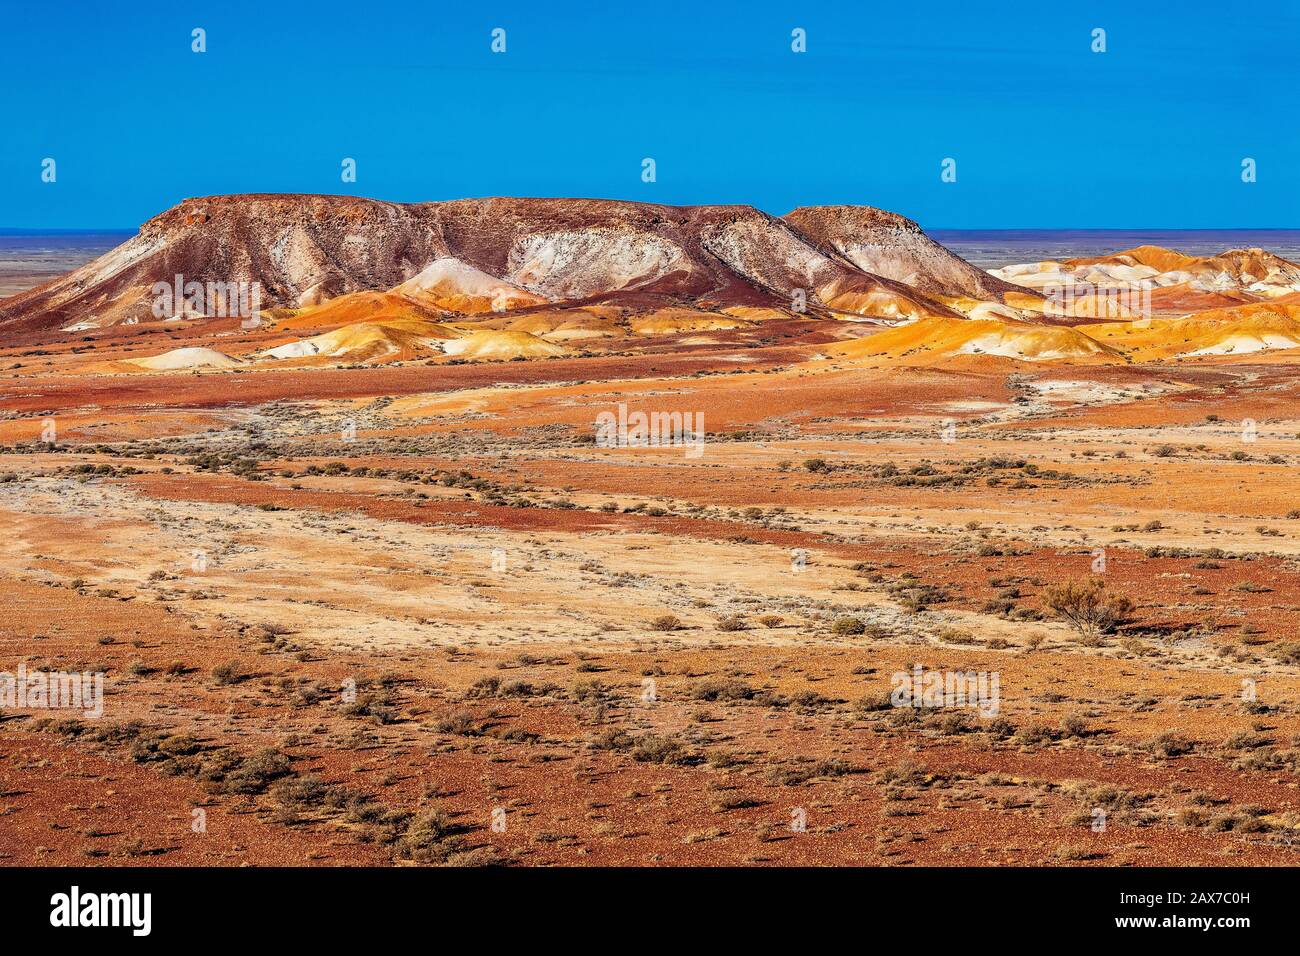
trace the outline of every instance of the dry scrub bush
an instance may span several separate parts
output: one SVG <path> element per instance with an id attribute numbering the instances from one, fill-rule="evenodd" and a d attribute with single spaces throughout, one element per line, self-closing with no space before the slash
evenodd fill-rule
<path id="1" fill-rule="evenodd" d="M 1134 608 L 1133 602 L 1125 596 L 1104 596 L 1104 583 L 1098 578 L 1092 577 L 1049 586 L 1043 589 L 1041 596 L 1044 605 L 1073 628 L 1084 643 L 1096 643 L 1103 634 L 1113 633 L 1118 626 L 1131 618 Z"/>

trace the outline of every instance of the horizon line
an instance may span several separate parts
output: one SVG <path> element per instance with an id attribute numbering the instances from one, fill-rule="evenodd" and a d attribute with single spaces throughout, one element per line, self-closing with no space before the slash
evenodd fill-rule
<path id="1" fill-rule="evenodd" d="M 1025 232 L 1034 231 L 1057 232 L 1299 232 L 1300 226 L 1233 226 L 1229 227 L 1207 226 L 1043 226 L 1039 225 L 1021 226 L 921 226 L 922 232 Z M 137 233 L 141 225 L 130 226 L 42 227 L 14 226 L 0 226 L 0 235 L 81 234 L 114 233 Z"/>

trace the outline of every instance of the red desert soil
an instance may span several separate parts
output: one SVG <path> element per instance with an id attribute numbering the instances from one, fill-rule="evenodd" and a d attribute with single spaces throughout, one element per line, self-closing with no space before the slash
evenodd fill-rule
<path id="1" fill-rule="evenodd" d="M 872 865 L 1295 865 L 1300 824 L 1300 498 L 1300 374 L 1288 350 L 1151 363 L 1076 364 L 961 353 L 909 369 L 840 343 L 880 332 L 879 316 L 820 304 L 815 315 L 792 316 L 784 286 L 809 279 L 837 302 L 956 318 L 942 301 L 1022 295 L 932 246 L 900 216 L 830 208 L 772 221 L 744 209 L 579 205 L 565 228 L 615 221 L 654 251 L 679 242 L 687 259 L 640 289 L 607 291 L 596 262 L 571 275 L 530 277 L 572 300 L 561 306 L 454 316 L 484 333 L 563 320 L 572 357 L 459 363 L 451 355 L 335 367 L 112 373 L 124 361 L 193 346 L 240 358 L 316 331 L 311 303 L 275 303 L 285 326 L 242 330 L 234 320 L 153 322 L 58 334 L 96 296 L 126 295 L 126 279 L 60 283 L 13 303 L 0 372 L 0 669 L 104 674 L 103 715 L 27 707 L 0 712 L 0 858 L 7 863 L 289 865 L 867 864 Z M 548 206 L 436 204 L 388 209 L 342 199 L 329 208 L 364 232 L 394 217 L 398 252 L 456 260 L 447 270 L 506 282 L 505 251 Z M 263 196 L 246 212 L 198 199 L 150 223 L 197 258 L 202 230 L 265 229 L 297 208 Z M 703 415 L 699 445 L 615 449 L 597 444 L 596 415 L 635 411 Z M 998 678 L 993 706 L 899 706 L 890 693 L 916 670 Z M 395 268 L 334 250 L 319 266 L 332 295 L 410 279 Z M 1069 625 L 1063 584 L 1101 583 L 1096 628 Z M 800 250 L 805 229 L 834 252 L 794 278 L 782 249 Z M 877 260 L 851 237 L 863 231 L 902 235 L 899 258 Z M 727 264 L 707 250 L 718 233 L 758 236 Z M 896 277 L 925 266 L 914 290 Z"/>

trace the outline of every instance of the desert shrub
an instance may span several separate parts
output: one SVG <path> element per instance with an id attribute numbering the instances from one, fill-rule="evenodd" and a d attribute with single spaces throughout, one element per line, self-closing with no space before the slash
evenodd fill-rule
<path id="1" fill-rule="evenodd" d="M 406 823 L 405 830 L 397 840 L 395 850 L 400 857 L 422 863 L 440 863 L 446 861 L 456 842 L 451 839 L 454 829 L 447 816 L 441 809 L 432 808 L 410 818 Z"/>
<path id="2" fill-rule="evenodd" d="M 890 710 L 893 706 L 890 693 L 886 691 L 882 691 L 876 694 L 869 694 L 859 699 L 854 705 L 856 710 L 861 713 L 870 713 Z"/>
<path id="3" fill-rule="evenodd" d="M 998 717 L 983 726 L 984 731 L 994 738 L 1003 739 L 1011 737 L 1016 734 L 1016 728 L 1014 724 L 1007 719 Z"/>
<path id="4" fill-rule="evenodd" d="M 1245 750 L 1261 748 L 1267 746 L 1272 743 L 1272 739 L 1268 736 L 1247 731 L 1242 731 L 1233 734 L 1225 739 L 1224 746 L 1230 749 Z"/>
<path id="5" fill-rule="evenodd" d="M 535 685 L 528 681 L 522 680 L 511 680 L 502 684 L 499 691 L 499 697 L 529 697 L 545 695 L 555 689 L 555 685 L 551 684 Z"/>
<path id="6" fill-rule="evenodd" d="M 753 699 L 756 692 L 753 688 L 741 681 L 735 680 L 709 681 L 695 686 L 691 692 L 692 699 L 713 702 Z"/>
<path id="7" fill-rule="evenodd" d="M 593 679 L 576 683 L 572 690 L 574 698 L 580 703 L 598 703 L 608 698 L 608 689 L 598 680 Z"/>
<path id="8" fill-rule="evenodd" d="M 282 804 L 292 807 L 310 807 L 340 805 L 347 800 L 342 788 L 330 786 L 316 776 L 311 774 L 279 781 L 272 793 Z"/>
<path id="9" fill-rule="evenodd" d="M 1169 731 L 1160 734 L 1144 743 L 1143 748 L 1158 756 L 1167 757 L 1180 756 L 1192 752 L 1193 744 L 1179 734 Z"/>
<path id="10" fill-rule="evenodd" d="M 95 741 L 113 746 L 126 744 L 139 738 L 144 731 L 144 725 L 138 721 L 129 721 L 122 724 L 110 724 L 96 729 L 92 735 Z"/>
<path id="11" fill-rule="evenodd" d="M 49 726 L 50 730 L 62 736 L 69 737 L 77 737 L 84 733 L 87 729 L 85 723 L 79 718 L 71 717 L 53 721 Z"/>
<path id="12" fill-rule="evenodd" d="M 487 676 L 476 681 L 465 693 L 465 698 L 471 698 L 496 697 L 501 687 L 501 679 L 495 676 Z"/>
<path id="13" fill-rule="evenodd" d="M 1043 723 L 1034 723 L 1021 728 L 1016 732 L 1016 739 L 1023 744 L 1031 746 L 1052 742 L 1057 739 L 1059 735 L 1057 731 Z"/>
<path id="14" fill-rule="evenodd" d="M 913 613 L 922 612 L 931 605 L 949 601 L 949 595 L 943 588 L 923 583 L 909 575 L 904 575 L 900 580 L 889 586 L 887 590 L 904 608 Z"/>
<path id="15" fill-rule="evenodd" d="M 790 703 L 798 707 L 811 708 L 819 708 L 838 702 L 834 699 L 828 698 L 811 690 L 805 690 L 795 693 L 790 699 Z"/>
<path id="16" fill-rule="evenodd" d="M 970 732 L 976 729 L 972 724 L 970 717 L 963 711 L 953 711 L 937 715 L 936 728 L 941 735 L 956 735 Z"/>
<path id="17" fill-rule="evenodd" d="M 1269 652 L 1278 660 L 1283 663 L 1290 664 L 1300 664 L 1300 643 L 1294 642 L 1279 642 L 1274 644 L 1269 648 Z"/>
<path id="18" fill-rule="evenodd" d="M 681 629 L 683 623 L 675 615 L 669 614 L 664 614 L 658 616 L 651 621 L 650 628 L 656 631 L 669 632 Z"/>
<path id="19" fill-rule="evenodd" d="M 363 717 L 371 717 L 379 724 L 390 724 L 398 721 L 398 713 L 392 705 L 394 696 L 386 686 L 380 686 L 377 690 L 364 692 L 358 696 L 356 700 L 344 707 L 342 712 L 345 716 L 358 718 Z"/>
<path id="20" fill-rule="evenodd" d="M 924 786 L 930 781 L 931 775 L 929 771 L 910 759 L 905 759 L 892 767 L 884 768 L 876 774 L 876 781 L 882 784 L 891 784 L 897 786 Z"/>
<path id="21" fill-rule="evenodd" d="M 483 724 L 470 712 L 466 710 L 458 710 L 437 721 L 436 728 L 438 732 L 463 736 L 481 736 L 485 729 Z"/>
<path id="22" fill-rule="evenodd" d="M 1068 624 L 1085 640 L 1093 640 L 1104 634 L 1113 633 L 1119 625 L 1131 619 L 1134 608 L 1133 602 L 1125 596 L 1104 596 L 1104 584 L 1099 578 L 1091 577 L 1048 586 L 1042 590 L 1041 598 L 1045 606 Z"/>
<path id="23" fill-rule="evenodd" d="M 1065 737 L 1081 737 L 1086 735 L 1086 722 L 1080 715 L 1068 715 L 1061 721 L 1061 730 Z"/>
<path id="24" fill-rule="evenodd" d="M 592 739 L 590 744 L 593 749 L 612 751 L 624 751 L 630 749 L 635 743 L 634 739 L 630 734 L 623 730 L 615 728 L 610 728 L 602 732 Z"/>
<path id="25" fill-rule="evenodd" d="M 218 665 L 212 669 L 213 680 L 219 685 L 228 685 L 238 683 L 248 678 L 240 663 L 236 661 L 228 661 Z"/>
<path id="26" fill-rule="evenodd" d="M 939 632 L 938 639 L 943 643 L 963 645 L 977 644 L 979 640 L 967 632 L 954 628 L 945 628 Z"/>
<path id="27" fill-rule="evenodd" d="M 225 774 L 220 788 L 226 793 L 245 794 L 261 794 L 273 782 L 291 773 L 291 765 L 288 757 L 274 748 L 266 748 L 242 760 L 230 771 Z"/>
<path id="28" fill-rule="evenodd" d="M 157 742 L 157 750 L 161 753 L 168 756 L 188 756 L 199 752 L 202 748 L 198 741 L 192 736 L 187 734 L 178 734 L 165 737 Z"/>
<path id="29" fill-rule="evenodd" d="M 848 616 L 841 616 L 835 620 L 832 626 L 833 633 L 844 636 L 857 635 L 862 635 L 865 631 L 865 625 L 859 618 Z"/>
<path id="30" fill-rule="evenodd" d="M 631 751 L 632 758 L 636 761 L 674 765 L 683 763 L 687 760 L 682 744 L 672 737 L 650 733 L 636 739 Z"/>

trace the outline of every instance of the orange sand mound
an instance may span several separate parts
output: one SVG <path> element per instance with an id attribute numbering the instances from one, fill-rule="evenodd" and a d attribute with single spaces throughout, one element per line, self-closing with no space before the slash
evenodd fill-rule
<path id="1" fill-rule="evenodd" d="M 719 313 L 681 308 L 670 308 L 656 311 L 631 319 L 631 328 L 636 335 L 663 335 L 684 332 L 694 332 L 749 328 L 753 324 L 746 320 Z"/>
<path id="2" fill-rule="evenodd" d="M 995 356 L 1025 361 L 1102 362 L 1124 361 L 1121 353 L 1072 328 L 1036 325 L 1032 323 L 998 319 L 954 319 L 936 317 L 896 327 L 846 343 L 828 347 L 829 354 L 854 359 L 879 359 L 888 364 L 924 363 L 958 356 L 975 355 Z"/>
<path id="3" fill-rule="evenodd" d="M 380 322 L 370 321 L 350 324 L 317 336 L 284 344 L 259 353 L 259 358 L 276 359 L 305 359 L 317 357 L 352 361 L 399 360 L 435 350 L 439 342 L 456 337 L 459 333 L 447 325 L 420 319 L 397 319 Z"/>
<path id="4" fill-rule="evenodd" d="M 919 319 L 935 315 L 936 311 L 920 300 L 911 298 L 891 288 L 881 286 L 864 288 L 858 283 L 845 283 L 837 281 L 817 290 L 817 297 L 829 308 L 836 311 L 874 318 L 895 319 Z"/>
<path id="5" fill-rule="evenodd" d="M 1004 297 L 1005 304 L 1015 309 L 1022 310 L 1044 312 L 1047 308 L 1046 299 L 1041 295 L 1031 292 L 1007 292 Z"/>
<path id="6" fill-rule="evenodd" d="M 1162 247 L 1147 245 L 1096 258 L 1067 260 L 1067 265 L 1081 267 L 1092 265 L 1113 265 L 1146 267 L 1162 274 L 1184 275 L 1212 283 L 1217 288 L 1227 288 L 1230 283 L 1270 297 L 1287 294 L 1300 287 L 1300 266 L 1260 248 L 1232 249 L 1210 256 L 1190 256 Z"/>
<path id="7" fill-rule="evenodd" d="M 1259 297 L 1251 293 L 1236 289 L 1221 289 L 1209 290 L 1197 288 L 1193 283 L 1180 283 L 1175 285 L 1157 288 L 1150 291 L 1150 306 L 1153 311 L 1173 311 L 1190 312 L 1233 307 L 1237 305 L 1258 301 Z"/>
<path id="8" fill-rule="evenodd" d="M 1069 259 L 1065 262 L 1071 266 L 1115 263 L 1145 265 L 1162 273 L 1176 271 L 1191 271 L 1206 261 L 1204 258 L 1186 255 L 1168 248 L 1152 245 L 1145 245 L 1097 257 Z"/>
<path id="9" fill-rule="evenodd" d="M 1209 310 L 1180 318 L 1140 320 L 1135 322 L 1083 326 L 1081 331 L 1136 358 L 1155 359 L 1181 356 L 1245 354 L 1260 351 L 1300 347 L 1300 305 L 1260 302 L 1235 307 Z"/>
<path id="10" fill-rule="evenodd" d="M 570 354 L 568 349 L 525 332 L 485 330 L 473 333 L 463 338 L 449 340 L 442 343 L 442 347 L 447 354 L 458 358 L 474 360 L 493 360 L 561 356 Z"/>
<path id="11" fill-rule="evenodd" d="M 619 321 L 621 311 L 612 307 L 596 306 L 538 311 L 526 314 L 510 321 L 502 327 L 506 330 L 524 332 L 555 342 L 561 342 L 622 336 L 624 330 Z"/>
<path id="12" fill-rule="evenodd" d="M 388 322 L 394 320 L 419 320 L 435 322 L 448 318 L 446 313 L 392 292 L 365 291 L 345 294 L 319 305 L 299 310 L 285 310 L 286 317 L 276 320 L 276 328 L 305 329 L 336 328 L 359 322 Z"/>
<path id="13" fill-rule="evenodd" d="M 790 318 L 790 314 L 782 310 L 769 307 L 743 306 L 730 306 L 720 310 L 723 314 L 748 321 L 757 322 L 786 319 Z"/>

